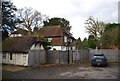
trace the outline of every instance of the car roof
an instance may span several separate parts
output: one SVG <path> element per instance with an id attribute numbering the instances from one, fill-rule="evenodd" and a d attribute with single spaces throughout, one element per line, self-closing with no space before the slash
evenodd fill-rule
<path id="1" fill-rule="evenodd" d="M 94 56 L 104 56 L 104 54 L 102 53 L 95 53 Z"/>

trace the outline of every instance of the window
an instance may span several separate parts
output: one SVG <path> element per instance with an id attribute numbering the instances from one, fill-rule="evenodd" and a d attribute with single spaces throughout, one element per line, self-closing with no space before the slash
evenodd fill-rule
<path id="1" fill-rule="evenodd" d="M 72 50 L 73 50 L 72 46 L 71 49 Z"/>
<path id="2" fill-rule="evenodd" d="M 12 53 L 10 53 L 10 60 L 12 60 Z"/>
<path id="3" fill-rule="evenodd" d="M 70 42 L 73 42 L 72 38 Z"/>
<path id="4" fill-rule="evenodd" d="M 6 54 L 3 53 L 3 59 L 6 59 Z"/>
<path id="5" fill-rule="evenodd" d="M 52 38 L 48 38 L 48 42 L 52 42 Z"/>
<path id="6" fill-rule="evenodd" d="M 67 42 L 67 38 L 68 37 L 64 36 L 64 42 Z"/>

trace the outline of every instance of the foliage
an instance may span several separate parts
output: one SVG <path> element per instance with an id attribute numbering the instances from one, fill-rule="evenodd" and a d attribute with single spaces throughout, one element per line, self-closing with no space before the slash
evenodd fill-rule
<path id="1" fill-rule="evenodd" d="M 119 40 L 119 36 L 118 36 L 120 24 L 108 24 L 106 27 L 106 29 L 102 36 L 101 37 L 100 41 L 102 45 L 102 48 L 111 48 L 109 47 L 114 46 L 118 48 L 119 48 L 120 45 Z"/>
<path id="2" fill-rule="evenodd" d="M 83 45 L 82 49 L 88 49 L 88 41 L 86 37 L 85 37 L 83 41 Z"/>
<path id="3" fill-rule="evenodd" d="M 69 21 L 64 18 L 61 18 L 56 17 L 49 19 L 43 22 L 45 24 L 42 26 L 54 26 L 58 25 L 64 29 L 65 30 L 70 31 L 71 27 Z"/>
<path id="4" fill-rule="evenodd" d="M 31 9 L 33 8 L 28 8 L 27 7 L 19 9 L 17 15 L 22 23 L 23 24 L 19 24 L 20 27 L 21 25 L 23 29 L 27 29 L 28 31 L 32 31 L 32 28 L 36 27 L 40 27 L 41 26 L 43 22 L 47 17 L 46 15 L 42 15 L 39 11 L 35 10 Z"/>
<path id="5" fill-rule="evenodd" d="M 17 8 L 13 5 L 14 4 L 9 1 L 3 1 L 2 4 L 2 27 L 3 29 L 8 31 L 9 30 L 14 30 L 16 23 L 17 20 L 16 19 L 15 13 L 13 12 L 17 11 Z"/>
<path id="6" fill-rule="evenodd" d="M 120 24 L 113 23 L 113 24 L 110 23 L 105 26 L 105 30 L 103 31 L 107 31 L 120 25 Z"/>
<path id="7" fill-rule="evenodd" d="M 93 35 L 89 35 L 88 40 L 88 47 L 91 48 L 95 49 L 96 48 L 95 39 Z"/>
<path id="8" fill-rule="evenodd" d="M 2 30 L 2 34 L 3 32 L 2 37 L 3 40 L 8 37 L 9 32 L 15 31 L 13 30 L 15 29 L 17 24 L 19 20 L 20 19 L 16 18 L 15 11 L 16 13 L 17 9 L 13 4 L 12 2 L 8 1 L 2 1 L 2 29 L 1 27 Z"/>
<path id="9" fill-rule="evenodd" d="M 81 41 L 80 36 L 76 41 L 76 46 L 78 50 L 83 49 L 89 49 L 90 48 L 95 49 L 96 47 L 95 39 L 93 35 L 89 35 L 88 39 L 86 38 L 85 37 L 83 41 Z"/>
<path id="10" fill-rule="evenodd" d="M 76 41 L 76 47 L 79 51 L 82 47 L 82 42 L 80 36 Z"/>
<path id="11" fill-rule="evenodd" d="M 52 48 L 48 46 L 51 45 L 51 42 L 45 41 L 43 44 L 44 49 L 47 50 L 51 49 Z"/>
<path id="12" fill-rule="evenodd" d="M 5 30 L 6 31 L 2 31 L 2 41 L 6 39 L 7 38 L 9 33 Z"/>

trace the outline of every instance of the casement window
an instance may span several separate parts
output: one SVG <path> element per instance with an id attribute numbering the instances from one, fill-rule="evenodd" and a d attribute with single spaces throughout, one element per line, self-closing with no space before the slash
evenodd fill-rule
<path id="1" fill-rule="evenodd" d="M 67 42 L 67 38 L 68 37 L 64 36 L 64 42 Z"/>
<path id="2" fill-rule="evenodd" d="M 48 38 L 48 42 L 52 42 L 52 38 Z"/>
<path id="3" fill-rule="evenodd" d="M 12 53 L 10 53 L 10 60 L 12 60 Z"/>

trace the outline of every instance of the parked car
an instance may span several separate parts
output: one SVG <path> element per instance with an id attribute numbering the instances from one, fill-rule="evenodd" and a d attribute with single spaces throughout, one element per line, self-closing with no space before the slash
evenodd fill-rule
<path id="1" fill-rule="evenodd" d="M 106 56 L 102 53 L 96 53 L 92 56 L 91 61 L 91 65 L 93 66 L 97 65 L 98 66 L 107 66 L 108 65 Z"/>

